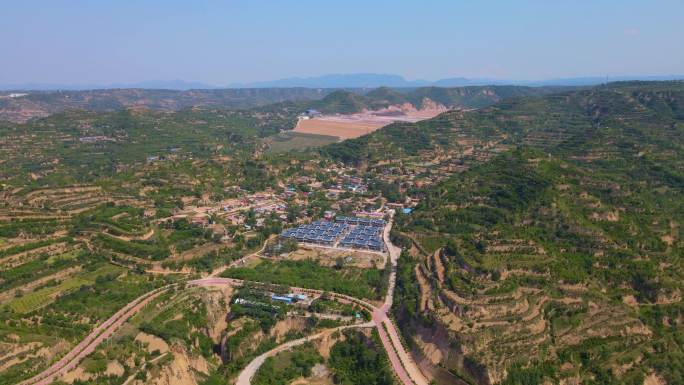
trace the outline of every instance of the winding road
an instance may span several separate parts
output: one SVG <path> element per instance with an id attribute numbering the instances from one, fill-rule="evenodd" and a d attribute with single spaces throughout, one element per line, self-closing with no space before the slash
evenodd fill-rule
<path id="1" fill-rule="evenodd" d="M 393 295 L 396 279 L 396 268 L 401 249 L 390 242 L 389 233 L 393 223 L 391 219 L 384 232 L 384 239 L 390 255 L 391 270 L 386 297 L 381 307 L 377 307 L 363 300 L 338 293 L 328 293 L 332 299 L 343 302 L 355 303 L 367 309 L 372 315 L 372 321 L 363 324 L 349 325 L 324 331 L 318 334 L 285 343 L 257 357 L 238 376 L 237 385 L 247 385 L 265 359 L 278 353 L 343 328 L 376 327 L 384 348 L 388 355 L 392 368 L 403 385 L 428 385 L 428 381 L 403 346 L 396 328 L 387 314 L 393 304 Z M 172 284 L 149 292 L 135 299 L 97 327 L 76 346 L 63 357 L 48 368 L 30 379 L 23 381 L 19 385 L 47 385 L 76 367 L 85 357 L 95 351 L 98 345 L 108 338 L 129 319 L 161 294 L 176 284 Z M 215 278 L 221 270 L 208 277 L 187 282 L 189 286 L 241 286 L 245 281 L 227 278 Z M 313 294 L 323 294 L 320 290 L 293 287 L 292 291 Z"/>
<path id="2" fill-rule="evenodd" d="M 252 379 L 258 370 L 268 357 L 272 357 L 279 353 L 290 349 L 293 347 L 298 346 L 310 341 L 318 339 L 331 334 L 337 331 L 353 328 L 371 328 L 376 326 L 373 322 L 367 322 L 367 323 L 355 325 L 349 325 L 325 330 L 317 334 L 286 342 L 267 352 L 260 355 L 253 360 L 242 370 L 237 379 L 235 385 L 250 385 Z"/>

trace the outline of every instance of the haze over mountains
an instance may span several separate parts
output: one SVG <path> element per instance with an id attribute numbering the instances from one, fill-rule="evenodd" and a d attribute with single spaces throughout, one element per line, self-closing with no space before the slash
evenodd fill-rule
<path id="1" fill-rule="evenodd" d="M 408 80 L 399 75 L 391 74 L 359 73 L 355 74 L 331 74 L 306 78 L 295 77 L 270 81 L 243 83 L 235 83 L 228 86 L 232 88 L 262 88 L 295 87 L 330 88 L 361 88 L 390 87 L 427 87 L 431 86 L 444 87 L 478 86 L 485 85 L 514 85 L 537 86 L 557 85 L 566 86 L 596 85 L 611 81 L 638 80 L 670 80 L 684 78 L 684 76 L 630 76 L 602 77 L 594 76 L 537 80 L 526 80 L 483 78 L 452 77 L 433 81 L 419 79 L 415 80 Z"/>
<path id="2" fill-rule="evenodd" d="M 0 121 L 0 321 L 0 342 L 10 360 L 0 372 L 0 384 L 39 384 L 53 362 L 83 373 L 99 362 L 85 384 L 123 383 L 135 370 L 145 374 L 130 385 L 158 384 L 180 372 L 188 385 L 232 384 L 261 352 L 290 342 L 294 332 L 308 337 L 341 324 L 304 319 L 302 309 L 332 318 L 345 313 L 325 295 L 301 306 L 275 301 L 270 288 L 293 286 L 342 294 L 370 302 L 392 293 L 391 324 L 406 342 L 406 356 L 421 364 L 413 371 L 431 379 L 420 383 L 407 380 L 401 385 L 519 385 L 523 384 L 668 385 L 684 383 L 683 221 L 684 207 L 684 81 L 668 82 L 621 82 L 593 87 L 531 87 L 517 86 L 382 88 L 362 92 L 305 88 L 202 90 L 118 90 L 39 92 L 0 100 L 7 112 L 46 112 L 48 116 L 19 123 Z M 381 213 L 390 208 L 397 210 L 382 242 L 403 247 L 394 269 L 363 249 L 369 237 L 353 237 L 360 247 L 330 246 L 276 236 L 323 219 L 329 210 L 344 215 Z M 325 114 L 347 114 L 407 103 L 417 108 L 434 103 L 455 108 L 418 123 L 395 122 L 366 135 L 340 142 L 328 136 L 296 132 L 300 111 L 312 107 Z M 369 371 L 391 379 L 390 369 L 402 372 L 383 357 L 404 348 L 402 343 L 374 343 L 369 331 L 360 353 L 331 341 L 329 358 L 317 359 L 333 372 L 343 357 L 361 357 Z M 158 295 L 150 306 L 135 308 L 136 299 L 174 282 L 184 283 L 214 271 L 221 277 L 255 282 L 229 292 L 189 287 Z M 139 336 L 177 350 L 161 359 L 138 342 Z M 95 339 L 101 325 L 123 336 L 111 344 Z M 279 378 L 267 360 L 253 378 Z M 286 354 L 321 354 L 315 342 Z M 336 384 L 398 385 L 365 379 Z M 110 359 L 125 369 L 111 375 L 105 371 Z M 289 381 L 274 383 L 254 379 L 252 385 L 289 385 Z M 242 301 L 264 303 L 252 312 Z M 341 187 L 348 183 L 363 184 L 362 191 Z M 40 356 L 47 346 L 56 346 L 51 356 Z M 82 361 L 73 351 L 89 354 Z"/>
<path id="3" fill-rule="evenodd" d="M 237 83 L 232 83 L 225 85 L 219 85 L 178 79 L 172 80 L 154 80 L 139 82 L 103 84 L 72 84 L 38 83 L 0 84 L 0 90 L 76 90 L 132 88 L 181 90 L 200 89 L 243 88 L 290 88 L 294 87 L 315 88 L 332 88 L 423 87 L 433 86 L 442 87 L 478 86 L 485 85 L 564 86 L 588 86 L 617 81 L 640 80 L 658 81 L 684 79 L 684 75 L 604 76 L 596 76 L 574 77 L 534 80 L 452 77 L 433 81 L 420 79 L 414 80 L 409 80 L 400 75 L 392 74 L 364 73 L 353 73 L 351 74 L 329 74 L 311 77 L 293 77 L 273 80 Z"/>
<path id="4" fill-rule="evenodd" d="M 324 113 L 356 113 L 365 110 L 377 110 L 393 106 L 397 107 L 410 105 L 419 109 L 426 108 L 425 104 L 435 103 L 446 108 L 481 108 L 504 98 L 548 94 L 568 87 L 483 86 L 482 86 L 463 87 L 429 87 L 397 88 L 381 87 L 372 89 L 356 88 L 341 89 L 292 87 L 288 88 L 247 88 L 176 90 L 162 89 L 102 89 L 96 90 L 22 91 L 0 96 L 0 121 L 24 122 L 31 119 L 69 110 L 80 110 L 104 112 L 133 108 L 145 108 L 162 111 L 177 111 L 190 108 L 246 109 L 259 107 L 270 109 L 288 109 L 297 114 L 309 108 L 314 108 Z M 271 103 L 283 103 L 287 104 L 267 107 Z"/>

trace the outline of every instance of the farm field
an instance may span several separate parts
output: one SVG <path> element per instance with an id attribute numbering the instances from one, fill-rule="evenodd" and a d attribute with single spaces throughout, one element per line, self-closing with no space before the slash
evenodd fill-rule
<path id="1" fill-rule="evenodd" d="M 280 285 L 297 286 L 329 291 L 350 295 L 359 298 L 380 299 L 386 287 L 384 271 L 379 269 L 367 269 L 351 268 L 337 269 L 326 267 L 314 260 L 286 260 L 278 262 L 264 261 L 253 268 L 240 267 L 227 270 L 221 275 L 224 277 L 271 283 Z"/>
<path id="2" fill-rule="evenodd" d="M 94 283 L 97 278 L 109 274 L 114 274 L 119 273 L 125 269 L 108 265 L 91 272 L 84 273 L 64 281 L 55 286 L 47 287 L 34 291 L 24 296 L 15 299 L 9 302 L 8 306 L 14 311 L 21 314 L 28 313 L 41 308 L 51 303 L 60 295 L 71 290 L 77 289 L 84 285 L 89 285 Z"/>
<path id="3" fill-rule="evenodd" d="M 336 142 L 340 139 L 336 136 L 331 136 L 289 131 L 274 135 L 264 140 L 264 143 L 268 146 L 266 152 L 271 153 L 283 153 L 291 151 L 302 150 L 309 148 L 322 146 Z"/>

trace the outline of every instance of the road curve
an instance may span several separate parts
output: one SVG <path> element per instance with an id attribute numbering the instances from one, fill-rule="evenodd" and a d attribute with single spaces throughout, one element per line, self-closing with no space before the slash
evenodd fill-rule
<path id="1" fill-rule="evenodd" d="M 372 322 L 360 325 L 350 325 L 341 328 L 356 327 L 377 327 L 380 338 L 387 353 L 393 369 L 403 385 L 428 385 L 428 382 L 404 348 L 394 325 L 387 316 L 393 302 L 393 293 L 396 280 L 396 265 L 401 252 L 400 248 L 391 243 L 389 233 L 392 226 L 392 220 L 384 230 L 384 239 L 389 251 L 391 267 L 387 293 L 383 305 L 378 308 L 367 302 L 353 297 L 337 293 L 328 293 L 333 299 L 346 301 L 358 304 L 371 312 L 372 316 Z M 93 352 L 99 344 L 111 336 L 118 328 L 150 302 L 174 284 L 147 292 L 132 301 L 97 327 L 76 346 L 63 357 L 47 369 L 28 380 L 23 381 L 18 385 L 46 385 L 76 367 L 82 359 Z M 267 357 L 307 341 L 319 337 L 334 328 L 316 335 L 293 341 L 280 346 L 258 357 L 248 365 L 251 370 L 244 369 L 246 381 L 241 373 L 238 384 L 243 385 L 249 384 L 250 380 Z M 187 282 L 192 286 L 209 286 L 242 285 L 245 281 L 228 278 L 215 278 L 221 271 L 217 271 L 209 277 Z M 322 294 L 324 291 L 292 287 L 295 292 Z"/>
<path id="2" fill-rule="evenodd" d="M 402 344 L 397 331 L 387 314 L 393 304 L 393 294 L 396 281 L 396 271 L 397 261 L 401 253 L 401 249 L 390 242 L 389 232 L 392 226 L 392 221 L 386 227 L 383 235 L 390 255 L 391 272 L 388 284 L 388 290 L 382 306 L 378 308 L 367 302 L 356 298 L 337 293 L 326 293 L 336 300 L 341 299 L 359 304 L 372 313 L 372 321 L 362 325 L 353 325 L 350 327 L 359 326 L 375 326 L 393 369 L 395 373 L 403 385 L 428 385 L 429 383 Z M 289 342 L 279 346 L 268 352 L 254 359 L 239 375 L 236 385 L 249 385 L 251 380 L 266 358 L 320 336 L 328 331 L 316 335 Z M 232 284 L 237 284 L 239 280 L 223 278 L 214 278 L 194 281 L 190 284 L 205 286 Z M 293 291 L 321 294 L 321 290 L 298 288 L 292 287 Z"/>
<path id="3" fill-rule="evenodd" d="M 322 337 L 331 334 L 336 331 L 353 328 L 371 328 L 376 326 L 373 322 L 367 322 L 367 323 L 355 325 L 349 325 L 325 330 L 317 334 L 286 342 L 267 352 L 262 354 L 254 359 L 242 370 L 237 379 L 235 385 L 250 385 L 252 379 L 258 370 L 268 357 L 272 357 L 281 352 L 291 349 L 291 348 Z"/>

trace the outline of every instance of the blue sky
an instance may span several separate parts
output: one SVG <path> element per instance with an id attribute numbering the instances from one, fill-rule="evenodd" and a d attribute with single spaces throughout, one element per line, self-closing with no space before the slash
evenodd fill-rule
<path id="1" fill-rule="evenodd" d="M 97 84 L 177 79 L 205 82 L 213 85 L 332 73 L 374 72 L 399 74 L 409 79 L 434 79 L 463 76 L 527 80 L 579 76 L 684 74 L 684 0 L 632 0 L 458 1 L 355 1 L 261 0 L 239 1 L 148 1 L 4 0 L 0 17 L 0 84 L 28 83 Z"/>

